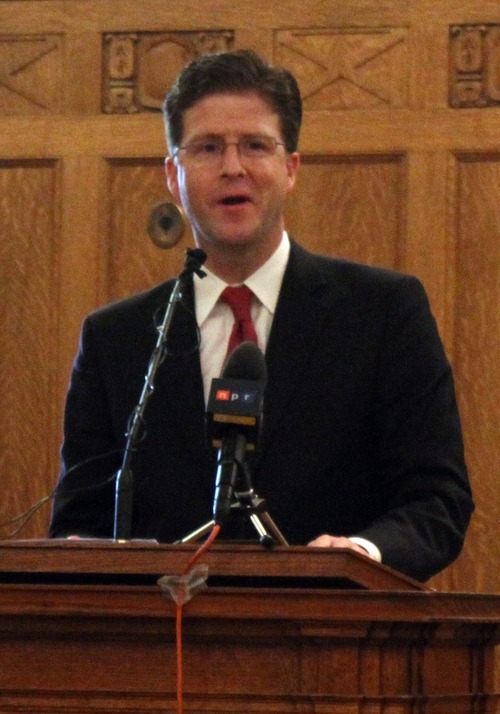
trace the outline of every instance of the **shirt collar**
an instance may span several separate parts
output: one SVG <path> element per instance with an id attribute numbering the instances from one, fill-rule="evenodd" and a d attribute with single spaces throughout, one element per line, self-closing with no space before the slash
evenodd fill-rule
<path id="1" fill-rule="evenodd" d="M 248 286 L 270 313 L 274 315 L 283 277 L 289 257 L 290 245 L 288 235 L 285 231 L 278 247 L 271 257 L 256 271 L 243 282 Z M 200 327 L 212 311 L 227 283 L 218 277 L 206 268 L 202 268 L 207 276 L 201 280 L 195 273 L 194 280 L 195 303 L 197 323 Z"/>

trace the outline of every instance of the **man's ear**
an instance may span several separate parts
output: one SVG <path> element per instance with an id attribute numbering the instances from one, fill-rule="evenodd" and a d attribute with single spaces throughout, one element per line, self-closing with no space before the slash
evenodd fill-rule
<path id="1" fill-rule="evenodd" d="M 300 165 L 300 156 L 298 152 L 293 152 L 287 156 L 287 162 L 288 184 L 288 192 L 292 191 L 296 183 L 297 176 Z"/>
<path id="2" fill-rule="evenodd" d="M 167 157 L 165 160 L 165 171 L 167 187 L 175 200 L 180 204 L 180 196 L 179 192 L 177 172 L 178 172 L 178 167 L 175 161 L 172 157 Z"/>

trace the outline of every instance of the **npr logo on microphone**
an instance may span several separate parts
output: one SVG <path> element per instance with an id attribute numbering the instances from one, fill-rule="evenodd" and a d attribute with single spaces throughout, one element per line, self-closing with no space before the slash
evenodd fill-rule
<path id="1" fill-rule="evenodd" d="M 222 440 L 229 434 L 240 433 L 246 438 L 246 450 L 253 450 L 258 439 L 261 418 L 263 407 L 264 381 L 245 380 L 230 378 L 216 378 L 212 380 L 207 409 L 207 424 L 210 441 L 215 448 L 221 448 Z"/>
<path id="2" fill-rule="evenodd" d="M 217 378 L 212 380 L 207 409 L 208 414 L 220 413 L 257 416 L 262 412 L 263 401 L 264 383 L 251 380 Z"/>
<path id="3" fill-rule="evenodd" d="M 255 392 L 236 392 L 225 389 L 216 391 L 215 397 L 217 401 L 228 401 L 233 402 L 237 401 L 245 403 L 250 403 L 256 400 L 258 397 Z"/>

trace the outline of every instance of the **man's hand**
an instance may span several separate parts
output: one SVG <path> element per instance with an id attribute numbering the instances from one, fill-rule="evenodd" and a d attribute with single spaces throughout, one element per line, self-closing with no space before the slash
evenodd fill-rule
<path id="1" fill-rule="evenodd" d="M 333 536 L 326 534 L 325 533 L 307 544 L 309 546 L 327 548 L 349 548 L 367 557 L 375 559 L 367 550 L 351 540 L 349 538 L 340 536 Z"/>

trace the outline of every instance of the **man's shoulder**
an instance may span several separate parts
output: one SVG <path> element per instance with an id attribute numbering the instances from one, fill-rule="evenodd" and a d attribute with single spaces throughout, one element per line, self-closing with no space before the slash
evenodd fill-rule
<path id="1" fill-rule="evenodd" d="M 322 279 L 339 288 L 360 290 L 369 288 L 369 286 L 384 288 L 397 288 L 402 285 L 406 286 L 410 285 L 422 287 L 420 281 L 414 276 L 397 269 L 385 266 L 368 264 L 341 257 L 321 254 L 311 251 L 291 240 L 290 270 L 300 273 L 307 278 Z"/>
<path id="2" fill-rule="evenodd" d="M 165 282 L 148 289 L 124 298 L 115 300 L 100 307 L 90 313 L 87 317 L 87 321 L 97 324 L 116 324 L 116 322 L 126 322 L 141 319 L 145 315 L 149 315 L 163 307 L 166 308 L 170 294 L 173 288 L 174 280 L 169 280 Z"/>

